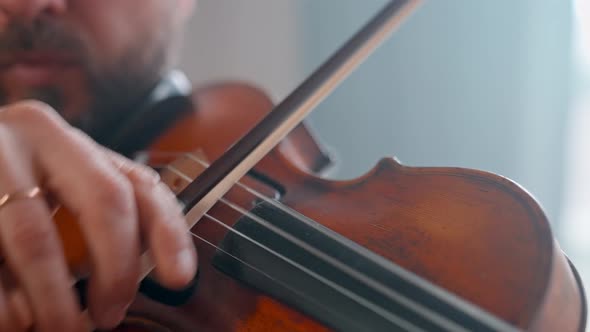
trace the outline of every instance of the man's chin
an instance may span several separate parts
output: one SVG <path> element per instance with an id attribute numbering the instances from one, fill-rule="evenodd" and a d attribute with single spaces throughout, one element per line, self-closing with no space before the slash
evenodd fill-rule
<path id="1" fill-rule="evenodd" d="M 51 106 L 67 120 L 79 118 L 80 114 L 88 110 L 90 98 L 86 81 L 82 76 L 72 71 L 62 71 L 55 73 L 52 69 L 38 68 L 15 68 L 12 72 L 3 70 L 0 76 L 0 103 L 7 104 L 16 102 L 27 99 L 32 99 L 44 102 Z"/>
<path id="2" fill-rule="evenodd" d="M 39 65 L 15 64 L 5 69 L 3 74 L 8 82 L 31 89 L 56 85 L 62 68 L 50 65 Z"/>

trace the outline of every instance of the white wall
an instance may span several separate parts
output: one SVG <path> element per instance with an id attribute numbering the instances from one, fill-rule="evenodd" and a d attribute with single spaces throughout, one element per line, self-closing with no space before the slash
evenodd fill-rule
<path id="1" fill-rule="evenodd" d="M 294 79 L 299 47 L 296 36 L 297 17 L 294 13 L 295 0 L 250 0 L 246 1 L 232 0 L 198 0 L 197 11 L 190 24 L 182 60 L 182 66 L 188 73 L 192 81 L 198 84 L 205 84 L 212 81 L 228 79 L 235 80 L 243 80 L 260 85 L 276 100 L 283 98 L 297 83 Z"/>
<path id="2" fill-rule="evenodd" d="M 451 1 L 428 1 L 410 21 L 311 116 L 311 121 L 327 144 L 333 148 L 342 164 L 335 177 L 352 177 L 362 174 L 383 156 L 396 156 L 409 165 L 461 166 L 487 170 L 507 176 L 522 184 L 538 198 L 552 220 L 557 223 L 561 205 L 564 134 L 568 108 L 571 10 L 569 2 L 561 0 L 510 0 L 488 1 L 455 0 Z M 192 23 L 182 64 L 196 83 L 225 78 L 248 80 L 262 86 L 278 101 L 289 92 L 379 8 L 386 1 L 332 0 L 200 0 L 200 8 Z"/>
<path id="3" fill-rule="evenodd" d="M 426 1 L 416 15 L 379 50 L 330 98 L 312 116 L 313 122 L 326 140 L 339 154 L 343 164 L 338 176 L 349 177 L 357 175 L 369 168 L 381 157 L 395 155 L 408 165 L 436 165 L 468 167 L 491 171 L 512 178 L 526 187 L 539 199 L 552 221 L 557 223 L 561 204 L 563 176 L 564 133 L 569 106 L 571 51 L 571 4 L 562 0 L 508 0 L 488 1 L 455 0 L 451 1 Z M 302 64 L 304 71 L 311 70 L 386 1 L 328 0 L 297 0 L 301 11 L 304 51 Z"/>

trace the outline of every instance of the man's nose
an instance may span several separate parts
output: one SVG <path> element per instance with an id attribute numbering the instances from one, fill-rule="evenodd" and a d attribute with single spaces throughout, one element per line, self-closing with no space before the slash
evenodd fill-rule
<path id="1" fill-rule="evenodd" d="M 28 21 L 32 21 L 42 14 L 56 15 L 64 12 L 67 7 L 67 0 L 0 0 L 0 8 L 1 12 L 0 15 L 7 16 L 2 18 L 9 21 L 16 19 Z"/>

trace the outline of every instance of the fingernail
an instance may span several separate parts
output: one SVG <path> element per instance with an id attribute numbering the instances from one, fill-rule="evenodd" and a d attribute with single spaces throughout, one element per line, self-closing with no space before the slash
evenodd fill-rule
<path id="1" fill-rule="evenodd" d="M 106 320 L 107 320 L 109 325 L 114 325 L 112 326 L 119 324 L 125 317 L 129 304 L 125 304 L 123 305 L 115 305 L 110 308 L 107 312 L 105 316 Z"/>
<path id="2" fill-rule="evenodd" d="M 178 270 L 183 276 L 190 277 L 195 273 L 196 265 L 194 251 L 187 248 L 179 252 L 176 259 L 177 267 Z"/>
<path id="3" fill-rule="evenodd" d="M 149 179 L 150 183 L 150 184 L 154 185 L 158 184 L 161 180 L 160 175 L 156 172 L 146 167 L 135 167 L 135 170 L 139 172 L 144 179 Z"/>
<path id="4" fill-rule="evenodd" d="M 19 325 L 23 330 L 27 330 L 32 327 L 34 322 L 32 313 L 27 303 L 26 297 L 22 292 L 17 290 L 12 293 L 10 297 L 10 303 L 11 305 Z"/>

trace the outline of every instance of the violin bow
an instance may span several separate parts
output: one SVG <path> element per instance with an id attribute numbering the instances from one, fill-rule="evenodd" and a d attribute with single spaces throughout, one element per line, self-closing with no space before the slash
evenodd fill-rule
<path id="1" fill-rule="evenodd" d="M 251 130 L 206 169 L 176 196 L 183 207 L 188 226 L 192 227 L 228 191 L 266 155 L 348 76 L 379 46 L 385 41 L 418 6 L 423 0 L 391 0 L 358 32 L 283 101 L 279 104 Z M 145 278 L 155 267 L 147 251 L 141 256 L 141 279 Z"/>
<path id="2" fill-rule="evenodd" d="M 353 36 L 346 43 L 252 129 L 177 195 L 177 199 L 183 206 L 188 226 L 192 227 L 228 191 L 266 155 L 320 103 L 395 31 L 408 16 L 415 11 L 422 0 L 390 0 L 366 25 Z M 147 251 L 141 256 L 141 281 L 155 268 Z M 84 311 L 84 321 L 89 332 L 94 328 L 87 311 Z"/>
<path id="3" fill-rule="evenodd" d="M 422 0 L 390 0 L 375 16 L 284 100 L 279 104 L 249 132 L 214 162 L 182 191 L 176 196 L 183 206 L 190 228 L 234 185 L 266 155 L 320 103 L 395 31 L 408 16 L 415 11 Z"/>

